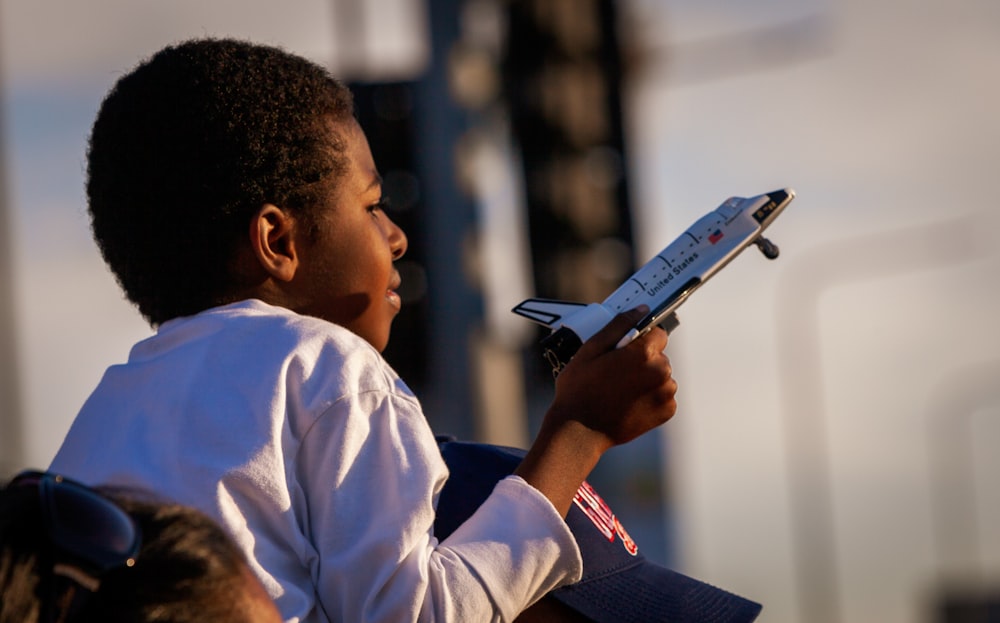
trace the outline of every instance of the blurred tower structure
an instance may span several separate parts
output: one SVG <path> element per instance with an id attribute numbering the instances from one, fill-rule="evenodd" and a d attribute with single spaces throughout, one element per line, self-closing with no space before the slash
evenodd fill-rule
<path id="1" fill-rule="evenodd" d="M 530 243 L 535 286 L 539 296 L 586 302 L 602 300 L 630 274 L 634 265 L 628 189 L 624 172 L 624 148 L 620 89 L 622 78 L 615 3 L 611 0 L 515 0 L 508 3 L 508 30 L 504 62 L 504 83 L 514 136 L 520 148 L 526 186 Z"/>
<path id="2" fill-rule="evenodd" d="M 502 66 L 504 94 L 523 172 L 534 296 L 585 302 L 601 301 L 633 272 L 637 264 L 634 249 L 622 106 L 622 86 L 625 75 L 618 35 L 618 3 L 613 0 L 511 0 L 505 3 L 507 30 Z M 661 444 L 658 436 L 651 433 L 631 442 L 626 450 L 608 452 L 590 479 L 627 521 L 628 528 L 650 557 L 662 561 L 671 557 L 665 512 Z M 550 396 L 551 374 L 534 340 L 525 352 L 529 394 Z"/>

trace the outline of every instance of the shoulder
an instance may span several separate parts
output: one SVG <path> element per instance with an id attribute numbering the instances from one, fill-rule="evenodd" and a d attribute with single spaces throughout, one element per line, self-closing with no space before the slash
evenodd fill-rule
<path id="1" fill-rule="evenodd" d="M 187 333 L 218 332 L 214 341 L 222 343 L 249 360 L 244 365 L 253 366 L 252 360 L 279 362 L 289 383 L 303 385 L 321 383 L 326 386 L 334 384 L 351 393 L 378 390 L 412 397 L 412 392 L 376 349 L 362 338 L 345 328 L 322 319 L 304 315 L 254 299 L 212 309 L 184 320 L 176 326 L 163 325 L 166 330 L 180 329 Z"/>

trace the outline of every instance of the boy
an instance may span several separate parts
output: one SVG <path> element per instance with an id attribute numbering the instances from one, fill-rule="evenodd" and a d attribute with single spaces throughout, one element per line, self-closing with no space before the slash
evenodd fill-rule
<path id="1" fill-rule="evenodd" d="M 149 488 L 207 512 L 233 534 L 287 621 L 509 621 L 547 592 L 581 577 L 580 553 L 563 520 L 578 488 L 604 451 L 664 423 L 676 410 L 665 332 L 654 331 L 621 350 L 613 346 L 644 310 L 623 314 L 583 347 L 561 376 L 538 437 L 513 476 L 502 480 L 481 507 L 443 542 L 433 536 L 435 502 L 448 473 L 416 398 L 380 356 L 400 305 L 394 261 L 405 253 L 408 239 L 383 211 L 380 180 L 363 132 L 353 118 L 350 92 L 314 63 L 275 48 L 237 41 L 205 39 L 168 47 L 119 80 L 101 106 L 90 139 L 87 190 L 94 237 L 127 296 L 158 331 L 134 347 L 126 364 L 111 367 L 80 412 L 51 467 L 90 483 L 111 483 Z"/>

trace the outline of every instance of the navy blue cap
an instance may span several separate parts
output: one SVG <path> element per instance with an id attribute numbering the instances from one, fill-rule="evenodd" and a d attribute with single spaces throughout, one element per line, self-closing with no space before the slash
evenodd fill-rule
<path id="1" fill-rule="evenodd" d="M 583 573 L 580 582 L 554 590 L 551 596 L 597 623 L 747 623 L 756 619 L 762 608 L 760 604 L 676 572 L 646 559 L 608 506 L 588 484 L 584 482 L 565 520 L 579 545 L 583 562 Z M 451 474 L 440 495 L 435 523 L 435 534 L 440 539 L 446 538 L 483 503 L 499 480 L 512 473 L 525 455 L 523 450 L 501 446 L 455 441 L 439 437 L 439 447 Z"/>

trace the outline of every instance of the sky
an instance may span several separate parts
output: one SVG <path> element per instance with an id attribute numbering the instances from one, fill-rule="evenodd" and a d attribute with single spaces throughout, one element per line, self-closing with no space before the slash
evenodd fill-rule
<path id="1" fill-rule="evenodd" d="M 636 207 L 639 254 L 648 258 L 724 199 L 792 187 L 797 199 L 768 231 L 783 253 L 772 263 L 750 248 L 685 304 L 669 348 L 680 387 L 678 415 L 659 434 L 669 460 L 663 471 L 671 496 L 681 570 L 764 603 L 766 621 L 908 622 L 925 620 L 938 590 L 954 581 L 972 590 L 1000 579 L 1000 459 L 993 450 L 1000 441 L 1000 342 L 995 319 L 1000 316 L 1000 212 L 995 187 L 1000 151 L 1000 5 L 990 0 L 830 0 L 741 2 L 736 0 L 633 0 L 623 32 L 639 56 L 627 80 L 628 159 Z M 187 36 L 224 33 L 284 45 L 317 61 L 356 62 L 355 46 L 335 44 L 337 6 L 315 0 L 290 3 L 0 0 L 0 32 L 10 229 L 7 240 L 14 257 L 18 350 L 28 465 L 45 466 L 73 416 L 106 367 L 125 358 L 131 344 L 151 332 L 119 293 L 90 240 L 82 190 L 86 133 L 101 98 L 119 74 L 162 45 Z M 405 1 L 366 3 L 379 38 L 370 50 L 390 66 L 421 57 Z M 811 610 L 832 600 L 831 613 Z M 823 580 L 805 587 L 803 577 Z"/>
<path id="2" fill-rule="evenodd" d="M 770 232 L 784 253 L 772 266 L 759 256 L 740 257 L 681 310 L 682 329 L 674 341 L 683 410 L 666 436 L 674 458 L 672 475 L 686 504 L 680 515 L 686 560 L 697 576 L 725 577 L 755 595 L 757 584 L 768 583 L 768 620 L 833 620 L 778 596 L 797 594 L 797 577 L 831 578 L 807 604 L 836 599 L 843 621 L 920 621 L 939 584 L 961 576 L 976 585 L 998 576 L 999 502 L 994 483 L 1000 467 L 989 450 L 998 440 L 1000 396 L 993 385 L 978 388 L 979 402 L 965 401 L 954 379 L 997 369 L 1000 345 L 994 325 L 998 310 L 998 208 L 991 181 L 1000 159 L 997 106 L 1000 101 L 1000 11 L 990 2 L 813 2 L 822 27 L 789 12 L 791 23 L 814 25 L 818 48 L 799 49 L 801 61 L 699 81 L 698 69 L 718 66 L 698 58 L 699 45 L 686 60 L 684 41 L 714 41 L 750 26 L 737 3 L 671 3 L 673 54 L 663 81 L 650 84 L 636 100 L 640 158 L 648 205 L 668 205 L 671 211 L 648 209 L 651 238 L 683 228 L 719 195 L 792 185 L 799 196 Z M 972 516 L 978 528 L 969 537 L 978 553 L 957 562 L 955 552 L 938 552 Z M 975 503 L 955 506 L 939 520 L 932 513 L 950 488 L 966 491 Z M 939 468 L 939 455 L 953 456 L 955 447 L 972 456 L 972 470 Z M 795 542 L 799 533 L 812 539 L 806 549 Z"/>

